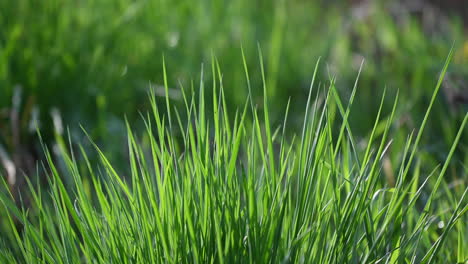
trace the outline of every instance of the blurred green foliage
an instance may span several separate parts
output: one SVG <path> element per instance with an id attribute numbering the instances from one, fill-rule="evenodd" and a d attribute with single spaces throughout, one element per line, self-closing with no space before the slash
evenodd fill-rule
<path id="1" fill-rule="evenodd" d="M 190 90 L 191 85 L 199 83 L 202 64 L 208 69 L 213 55 L 219 58 L 228 104 L 233 112 L 246 100 L 247 90 L 241 56 L 242 46 L 250 69 L 253 87 L 261 87 L 257 45 L 263 51 L 267 73 L 268 96 L 275 107 L 271 109 L 274 123 L 282 116 L 288 98 L 292 99 L 292 113 L 302 113 L 314 65 L 320 56 L 324 65 L 319 77 L 323 85 L 336 76 L 337 86 L 347 98 L 354 84 L 361 62 L 365 61 L 360 77 L 358 95 L 351 121 L 357 136 L 365 136 L 371 127 L 374 114 L 378 108 L 378 99 L 386 86 L 389 96 L 394 96 L 399 88 L 402 100 L 398 118 L 401 125 L 411 131 L 418 126 L 444 59 L 454 43 L 455 59 L 450 70 L 464 77 L 467 57 L 463 52 L 464 38 L 462 24 L 454 18 L 428 23 L 416 12 L 390 4 L 374 2 L 354 6 L 345 1 L 278 1 L 218 0 L 205 1 L 169 0 L 83 0 L 79 1 L 61 0 L 25 1 L 0 1 L 0 109 L 2 109 L 0 143 L 11 153 L 17 147 L 12 142 L 14 126 L 20 127 L 22 145 L 31 146 L 37 141 L 30 122 L 37 116 L 42 134 L 46 141 L 52 140 L 54 126 L 51 112 L 54 108 L 77 141 L 84 140 L 78 124 L 82 124 L 107 151 L 116 155 L 125 151 L 125 145 L 109 143 L 124 139 L 125 133 L 123 116 L 133 123 L 140 121 L 138 112 L 147 110 L 147 93 L 151 83 L 161 93 L 163 54 L 165 59 L 174 101 L 181 101 L 179 87 Z M 466 108 L 453 107 L 439 100 L 427 137 L 432 139 L 428 148 L 437 153 L 446 153 L 454 137 L 460 118 Z M 22 87 L 19 121 L 15 125 L 7 113 L 11 108 L 15 87 Z M 253 89 L 255 101 L 261 109 L 261 89 Z M 204 79 L 210 82 L 210 72 L 205 70 Z M 407 133 L 402 133 L 401 139 L 397 134 L 395 140 L 403 141 Z M 442 159 L 430 155 L 436 163 Z"/>

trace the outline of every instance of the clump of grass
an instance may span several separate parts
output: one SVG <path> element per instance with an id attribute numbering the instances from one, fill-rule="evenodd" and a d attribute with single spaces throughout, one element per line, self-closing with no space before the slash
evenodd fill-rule
<path id="1" fill-rule="evenodd" d="M 73 178 L 73 188 L 66 188 L 63 176 L 47 150 L 50 190 L 49 194 L 30 184 L 33 206 L 31 210 L 16 207 L 9 196 L 1 193 L 0 200 L 8 212 L 9 232 L 1 239 L 0 258 L 3 263 L 25 262 L 30 263 L 209 263 L 273 263 L 284 262 L 317 263 L 420 263 L 465 261 L 466 229 L 461 220 L 468 209 L 465 198 L 466 190 L 457 198 L 443 199 L 440 186 L 447 188 L 444 176 L 468 119 L 466 115 L 444 164 L 428 175 L 421 174 L 417 156 L 419 142 L 449 62 L 449 56 L 418 132 L 409 135 L 405 145 L 395 147 L 400 149 L 401 161 L 394 186 L 389 186 L 382 177 L 381 162 L 392 141 L 389 135 L 398 101 L 396 97 L 390 114 L 381 111 L 385 96 L 381 98 L 380 109 L 375 115 L 375 124 L 364 149 L 358 147 L 350 129 L 348 118 L 358 86 L 357 82 L 346 106 L 338 94 L 332 78 L 326 90 L 315 84 L 316 66 L 305 110 L 302 133 L 292 138 L 287 137 L 289 102 L 281 126 L 276 129 L 271 125 L 267 95 L 264 100 L 263 111 L 259 112 L 251 97 L 233 118 L 228 116 L 221 71 L 216 61 L 211 64 L 213 102 L 205 102 L 205 84 L 202 77 L 198 99 L 183 94 L 185 110 L 173 109 L 167 96 L 165 105 L 157 104 L 154 94 L 149 95 L 153 112 L 144 117 L 146 128 L 145 134 L 138 138 L 127 123 L 130 176 L 117 172 L 97 145 L 100 163 L 96 166 L 89 161 L 83 148 L 69 150 L 61 137 L 58 141 L 66 170 Z M 269 93 L 261 64 L 264 94 Z M 244 63 L 247 85 L 251 91 L 248 68 Z M 438 199 L 447 201 L 449 207 L 440 206 Z M 435 226 L 436 221 L 444 223 L 442 228 Z M 166 76 L 164 82 L 167 93 L 168 86 Z"/>

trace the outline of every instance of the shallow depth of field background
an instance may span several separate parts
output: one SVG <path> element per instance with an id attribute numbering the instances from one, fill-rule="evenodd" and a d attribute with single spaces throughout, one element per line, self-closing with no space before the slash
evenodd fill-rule
<path id="1" fill-rule="evenodd" d="M 437 80 L 437 76 L 452 45 L 456 54 L 449 70 L 449 79 L 431 120 L 425 148 L 430 157 L 428 162 L 437 162 L 451 143 L 460 117 L 467 109 L 468 44 L 465 24 L 466 4 L 461 1 L 391 1 L 385 4 L 374 1 L 204 1 L 194 4 L 189 1 L 66 1 L 51 0 L 47 1 L 0 1 L 0 151 L 16 164 L 18 174 L 35 172 L 34 161 L 42 157 L 35 128 L 37 124 L 45 141 L 51 143 L 53 131 L 57 129 L 62 133 L 69 129 L 75 142 L 87 143 L 78 124 L 83 126 L 106 151 L 117 159 L 125 152 L 125 144 L 110 144 L 125 137 L 124 116 L 134 125 L 140 122 L 139 112 L 145 112 L 148 107 L 147 93 L 151 85 L 163 99 L 162 60 L 165 56 L 173 101 L 182 103 L 180 86 L 189 91 L 192 83 L 198 85 L 203 64 L 205 68 L 204 78 L 209 82 L 211 56 L 215 55 L 221 65 L 228 104 L 233 112 L 246 101 L 247 91 L 241 57 L 242 46 L 256 87 L 260 84 L 258 45 L 264 54 L 273 118 L 280 123 L 288 98 L 292 100 L 293 119 L 302 114 L 315 62 L 321 57 L 320 80 L 324 85 L 334 76 L 344 97 L 348 97 L 358 73 L 360 64 L 364 61 L 352 123 L 358 136 L 369 132 L 384 87 L 393 96 L 398 88 L 403 99 L 399 108 L 399 127 L 411 131 L 418 125 L 413 122 L 420 119 Z M 261 109 L 262 89 L 255 89 L 253 93 Z M 459 161 L 467 160 L 460 152 Z M 387 109 L 393 104 L 388 100 Z"/>
<path id="2" fill-rule="evenodd" d="M 286 130 L 291 136 L 300 131 L 309 86 L 317 59 L 321 60 L 317 80 L 324 91 L 333 77 L 342 97 L 348 99 L 360 71 L 357 93 L 350 118 L 351 127 L 358 142 L 370 133 L 384 88 L 388 92 L 383 111 L 390 112 L 395 94 L 400 91 L 400 100 L 390 135 L 393 145 L 385 159 L 384 173 L 390 186 L 401 157 L 400 152 L 408 134 L 418 129 L 447 56 L 452 48 L 454 55 L 420 146 L 422 173 L 426 175 L 438 164 L 444 161 L 463 117 L 468 109 L 468 8 L 465 1 L 375 1 L 237 0 L 233 1 L 143 0 L 72 0 L 20 1 L 0 0 L 0 172 L 15 193 L 21 193 L 25 184 L 24 175 L 35 176 L 38 184 L 47 184 L 38 165 L 44 158 L 37 128 L 45 145 L 54 150 L 56 133 L 72 138 L 70 142 L 92 148 L 80 125 L 122 171 L 128 170 L 125 117 L 135 130 L 144 129 L 140 114 L 149 110 L 148 91 L 153 88 L 161 103 L 165 101 L 163 82 L 163 57 L 167 68 L 170 100 L 176 105 L 183 105 L 181 89 L 197 91 L 201 76 L 208 85 L 212 80 L 211 65 L 214 57 L 220 64 L 227 103 L 232 114 L 244 105 L 248 92 L 242 61 L 243 49 L 251 75 L 254 101 L 261 112 L 263 101 L 259 57 L 259 48 L 264 58 L 272 125 L 277 126 L 281 124 L 288 99 L 291 99 L 290 124 Z M 465 130 L 446 176 L 448 182 L 456 186 L 467 186 L 468 134 Z"/>

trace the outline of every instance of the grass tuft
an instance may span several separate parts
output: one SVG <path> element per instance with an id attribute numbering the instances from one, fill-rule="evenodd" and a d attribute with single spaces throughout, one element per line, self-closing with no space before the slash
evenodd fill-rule
<path id="1" fill-rule="evenodd" d="M 44 190 L 29 183 L 32 207 L 17 207 L 9 191 L 0 192 L 0 201 L 7 213 L 6 236 L 0 238 L 0 260 L 4 263 L 159 263 L 276 263 L 280 262 L 305 263 L 424 263 L 465 261 L 466 237 L 466 188 L 460 193 L 447 194 L 449 187 L 444 177 L 466 125 L 468 114 L 464 118 L 442 168 L 436 167 L 430 174 L 425 174 L 418 159 L 419 143 L 452 54 L 448 57 L 418 132 L 408 136 L 406 141 L 396 146 L 390 136 L 399 101 L 397 95 L 390 113 L 382 111 L 386 96 L 382 96 L 373 128 L 363 147 L 356 143 L 348 119 L 359 86 L 357 79 L 347 105 L 337 91 L 333 77 L 326 87 L 315 82 L 319 62 L 315 68 L 306 105 L 302 132 L 299 139 L 287 132 L 290 100 L 285 108 L 285 115 L 280 127 L 275 128 L 269 114 L 268 83 L 260 51 L 260 61 L 264 98 L 261 116 L 259 108 L 253 101 L 248 67 L 243 53 L 244 68 L 249 94 L 243 108 L 238 110 L 233 117 L 228 116 L 221 69 L 215 55 L 211 59 L 212 105 L 205 97 L 204 69 L 202 69 L 198 98 L 190 97 L 182 90 L 184 105 L 181 109 L 171 106 L 165 62 L 163 62 L 163 75 L 166 98 L 164 106 L 158 104 L 154 92 L 150 92 L 151 113 L 143 116 L 146 130 L 139 136 L 127 121 L 128 174 L 119 172 L 97 145 L 93 143 L 99 158 L 98 164 L 92 164 L 83 148 L 74 149 L 58 134 L 57 139 L 61 160 L 53 161 L 51 152 L 44 146 L 48 161 L 43 170 L 49 174 L 50 190 Z M 383 163 L 389 149 L 397 149 L 401 156 L 394 184 L 389 184 L 383 174 Z M 445 204 L 435 202 L 440 196 L 451 196 Z M 67 175 L 73 180 L 71 185 L 64 183 Z"/>

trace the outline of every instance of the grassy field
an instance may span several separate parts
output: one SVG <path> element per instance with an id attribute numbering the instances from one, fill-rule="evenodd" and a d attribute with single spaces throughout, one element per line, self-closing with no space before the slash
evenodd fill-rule
<path id="1" fill-rule="evenodd" d="M 398 89 L 405 107 L 408 132 L 415 128 L 411 122 L 422 117 L 432 91 L 441 63 L 455 42 L 455 53 L 450 72 L 458 78 L 465 76 L 468 53 L 464 47 L 463 27 L 454 19 L 425 24 L 410 14 L 394 12 L 391 6 L 375 3 L 360 11 L 349 6 L 297 0 L 291 1 L 231 1 L 226 7 L 223 1 L 172 1 L 163 0 L 135 1 L 128 0 L 70 1 L 47 0 L 39 2 L 28 0 L 24 1 L 1 1 L 0 6 L 0 105 L 2 122 L 1 147 L 12 156 L 25 147 L 29 152 L 41 153 L 33 127 L 39 123 L 45 141 L 52 141 L 54 127 L 52 111 L 62 118 L 77 140 L 81 140 L 79 124 L 85 126 L 94 139 L 105 144 L 106 154 L 123 153 L 113 142 L 121 139 L 125 131 L 124 114 L 130 120 L 139 120 L 138 112 L 150 109 L 146 97 L 150 82 L 158 89 L 159 101 L 163 103 L 162 74 L 162 55 L 166 57 L 171 96 L 182 106 L 179 85 L 190 87 L 192 82 L 198 83 L 202 64 L 209 65 L 213 53 L 217 56 L 223 72 L 226 96 L 231 112 L 242 105 L 247 95 L 242 67 L 241 46 L 252 72 L 252 83 L 261 86 L 260 70 L 257 61 L 257 44 L 264 50 L 266 74 L 271 91 L 268 96 L 273 105 L 285 105 L 290 96 L 296 98 L 290 109 L 295 116 L 302 114 L 311 74 L 318 58 L 322 58 L 324 65 L 318 73 L 319 81 L 327 81 L 333 74 L 341 92 L 348 96 L 362 60 L 366 60 L 361 76 L 360 94 L 356 111 L 377 111 L 379 106 L 377 98 L 381 96 L 383 88 L 393 97 Z M 440 137 L 437 148 L 447 152 L 464 111 L 451 111 L 452 106 L 437 102 L 436 122 L 430 124 L 430 134 Z M 372 117 L 365 115 L 354 115 L 356 133 L 364 135 L 372 128 Z M 261 103 L 262 94 L 260 90 L 253 90 L 254 101 Z M 19 143 L 12 140 L 14 128 L 20 131 Z M 282 112 L 273 108 L 272 118 L 281 119 Z M 19 118 L 12 120 L 8 117 L 11 111 L 19 112 Z M 19 104 L 12 104 L 15 93 L 19 94 Z M 302 121 L 297 119 L 292 124 L 299 128 Z M 383 108 L 390 111 L 392 103 L 386 103 Z"/>
<path id="2" fill-rule="evenodd" d="M 468 259 L 467 201 L 468 165 L 467 93 L 464 82 L 468 67 L 468 46 L 460 20 L 435 12 L 436 22 L 402 6 L 377 1 L 367 5 L 336 4 L 317 1 L 201 1 L 131 0 L 41 1 L 0 1 L 0 263 L 60 263 L 237 262 L 364 263 L 465 263 Z"/>
<path id="3" fill-rule="evenodd" d="M 339 99 L 333 78 L 324 89 L 316 84 L 314 74 L 305 110 L 302 134 L 287 138 L 289 104 L 285 107 L 284 123 L 275 129 L 270 122 L 268 99 L 264 98 L 264 112 L 260 114 L 251 99 L 234 116 L 234 124 L 228 116 L 220 69 L 213 64 L 214 83 L 206 91 L 204 81 L 200 83 L 199 98 L 184 98 L 185 108 L 173 111 L 168 95 L 165 105 L 156 104 L 154 92 L 149 96 L 153 112 L 143 115 L 147 131 L 137 137 L 127 125 L 130 175 L 121 175 L 95 144 L 101 162 L 91 165 L 83 148 L 69 150 L 65 139 L 57 137 L 63 160 L 56 163 L 46 149 L 50 192 L 43 192 L 40 186 L 29 185 L 33 210 L 18 208 L 10 197 L 2 195 L 0 200 L 7 211 L 9 233 L 2 238 L 1 259 L 6 263 L 22 262 L 69 263 L 89 262 L 144 263 L 150 262 L 189 263 L 225 262 L 240 263 L 288 262 L 319 263 L 402 263 L 464 262 L 466 258 L 467 187 L 463 184 L 450 184 L 444 179 L 468 120 L 466 114 L 444 163 L 427 174 L 422 174 L 418 148 L 448 64 L 448 58 L 418 131 L 407 136 L 405 143 L 397 146 L 389 137 L 400 96 L 394 99 L 392 112 L 382 112 L 383 102 L 390 99 L 382 97 L 371 134 L 361 148 L 353 136 L 348 117 L 356 94 L 356 86 L 348 100 Z M 393 182 L 384 176 L 382 162 L 390 147 L 398 149 L 402 157 Z M 212 90 L 213 98 L 211 111 L 206 110 L 205 93 Z M 64 172 L 74 181 L 67 190 Z M 262 74 L 264 95 L 269 92 Z M 313 98 L 313 91 L 319 89 L 318 97 Z M 249 84 L 249 72 L 246 66 L 246 79 Z M 182 136 L 182 143 L 175 137 L 177 133 Z M 160 113 L 166 107 L 166 116 Z"/>

